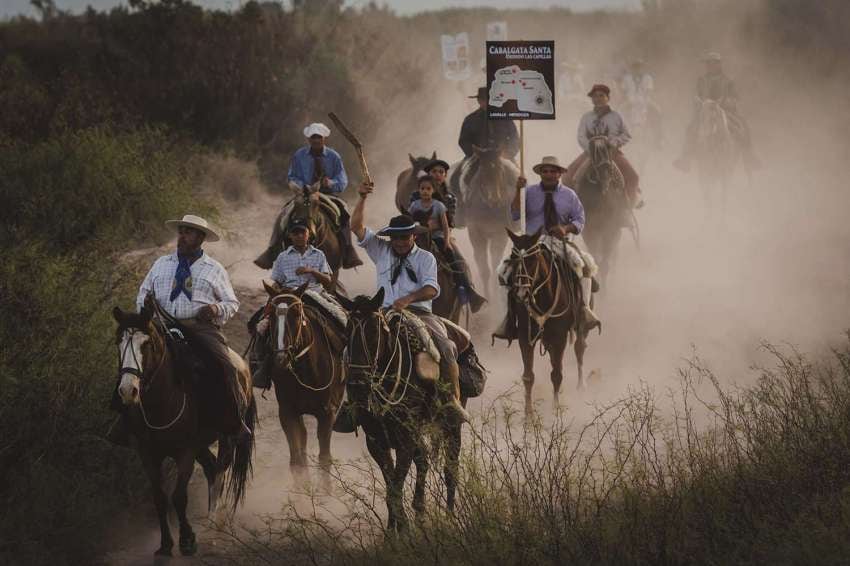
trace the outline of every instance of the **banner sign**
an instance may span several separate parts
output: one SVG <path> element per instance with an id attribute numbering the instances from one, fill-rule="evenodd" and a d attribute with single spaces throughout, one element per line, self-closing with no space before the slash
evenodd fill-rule
<path id="1" fill-rule="evenodd" d="M 471 73 L 469 58 L 469 38 L 467 33 L 463 32 L 455 36 L 449 35 L 441 35 L 441 42 L 443 73 L 446 79 L 458 81 L 470 79 Z"/>
<path id="2" fill-rule="evenodd" d="M 554 41 L 486 41 L 486 62 L 487 82 L 489 91 L 488 120 L 555 120 Z"/>

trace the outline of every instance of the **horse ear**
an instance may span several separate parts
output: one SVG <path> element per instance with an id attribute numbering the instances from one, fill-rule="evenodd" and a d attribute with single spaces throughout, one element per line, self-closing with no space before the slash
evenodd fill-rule
<path id="1" fill-rule="evenodd" d="M 384 288 L 380 287 L 375 295 L 370 302 L 372 307 L 376 310 L 381 307 L 383 303 L 385 294 Z"/>
<path id="2" fill-rule="evenodd" d="M 124 311 L 120 308 L 121 307 L 115 306 L 112 311 L 113 318 L 114 318 L 116 322 L 120 324 L 123 320 L 125 316 L 125 315 Z"/>
<path id="3" fill-rule="evenodd" d="M 334 293 L 337 299 L 340 304 L 345 310 L 350 312 L 354 309 L 355 305 L 350 299 L 338 293 Z"/>
<path id="4" fill-rule="evenodd" d="M 533 234 L 529 236 L 530 240 L 530 246 L 536 244 L 542 234 L 542 227 L 539 229 Z"/>
<path id="5" fill-rule="evenodd" d="M 273 297 L 281 293 L 280 292 L 279 287 L 276 281 L 269 283 L 266 279 L 262 279 L 262 283 L 265 290 L 270 297 Z"/>
<path id="6" fill-rule="evenodd" d="M 432 159 L 432 161 L 437 159 L 437 154 L 435 150 L 434 150 L 432 154 L 431 161 Z"/>
<path id="7" fill-rule="evenodd" d="M 410 152 L 408 155 L 411 165 L 415 167 L 416 163 L 416 159 L 414 157 Z"/>
<path id="8" fill-rule="evenodd" d="M 518 244 L 519 236 L 510 230 L 509 228 L 505 227 L 505 230 L 507 234 L 515 246 Z"/>
<path id="9" fill-rule="evenodd" d="M 301 297 L 304 293 L 308 287 L 308 283 L 305 283 L 296 289 L 295 294 L 296 296 Z"/>

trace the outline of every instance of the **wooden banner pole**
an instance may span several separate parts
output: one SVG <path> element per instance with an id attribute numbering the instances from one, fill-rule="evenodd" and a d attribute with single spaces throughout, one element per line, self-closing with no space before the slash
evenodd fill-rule
<path id="1" fill-rule="evenodd" d="M 520 192 L 520 222 L 521 234 L 526 234 L 526 201 L 525 197 L 526 189 L 524 186 Z M 520 120 L 520 129 L 519 133 L 520 141 L 520 173 L 522 177 L 525 177 L 524 158 L 524 120 Z"/>

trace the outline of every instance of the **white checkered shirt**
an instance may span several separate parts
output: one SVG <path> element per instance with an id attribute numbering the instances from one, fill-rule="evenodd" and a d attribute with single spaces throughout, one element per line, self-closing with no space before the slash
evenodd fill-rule
<path id="1" fill-rule="evenodd" d="M 285 251 L 281 252 L 275 261 L 272 270 L 271 277 L 281 285 L 291 289 L 295 289 L 306 283 L 309 289 L 322 290 L 321 284 L 310 274 L 297 275 L 295 270 L 300 267 L 308 267 L 329 275 L 332 273 L 324 252 L 309 244 L 304 254 L 300 254 L 293 246 L 289 246 Z"/>
<path id="2" fill-rule="evenodd" d="M 137 299 L 137 307 L 140 311 L 149 292 L 153 292 L 157 301 L 163 309 L 177 319 L 194 319 L 201 308 L 209 304 L 217 304 L 221 314 L 213 321 L 222 326 L 237 312 L 239 305 L 226 270 L 221 264 L 205 253 L 190 266 L 191 275 L 192 297 L 190 301 L 182 291 L 172 302 L 170 296 L 175 283 L 174 279 L 178 264 L 177 253 L 159 257 L 155 262 L 142 283 Z"/>

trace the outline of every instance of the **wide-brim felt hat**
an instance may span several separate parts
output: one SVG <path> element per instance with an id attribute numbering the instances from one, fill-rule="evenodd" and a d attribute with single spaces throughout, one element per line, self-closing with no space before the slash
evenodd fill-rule
<path id="1" fill-rule="evenodd" d="M 468 98 L 475 99 L 489 99 L 489 96 L 488 89 L 485 85 L 484 87 L 479 87 L 476 95 L 469 96 Z"/>
<path id="2" fill-rule="evenodd" d="M 169 227 L 178 228 L 182 226 L 193 228 L 201 231 L 206 234 L 206 241 L 211 242 L 219 241 L 220 237 L 217 233 L 204 218 L 194 215 L 188 214 L 179 220 L 166 220 L 165 225 Z"/>
<path id="3" fill-rule="evenodd" d="M 437 166 L 442 166 L 447 172 L 450 168 L 449 164 L 445 161 L 440 159 L 435 159 L 430 161 L 424 166 L 423 170 L 426 172 L 430 172 L 431 169 Z"/>
<path id="4" fill-rule="evenodd" d="M 382 236 L 400 236 L 414 234 L 421 234 L 427 232 L 427 228 L 420 225 L 409 215 L 399 215 L 392 218 L 389 224 L 378 232 L 377 235 Z"/>
<path id="5" fill-rule="evenodd" d="M 553 156 L 545 156 L 540 163 L 536 164 L 533 168 L 534 173 L 541 174 L 542 167 L 556 167 L 562 171 L 566 171 L 566 168 L 561 165 L 557 157 Z"/>
<path id="6" fill-rule="evenodd" d="M 608 96 L 610 96 L 611 90 L 607 85 L 603 84 L 594 84 L 593 86 L 587 94 L 588 97 L 592 96 L 596 91 L 602 92 Z"/>

